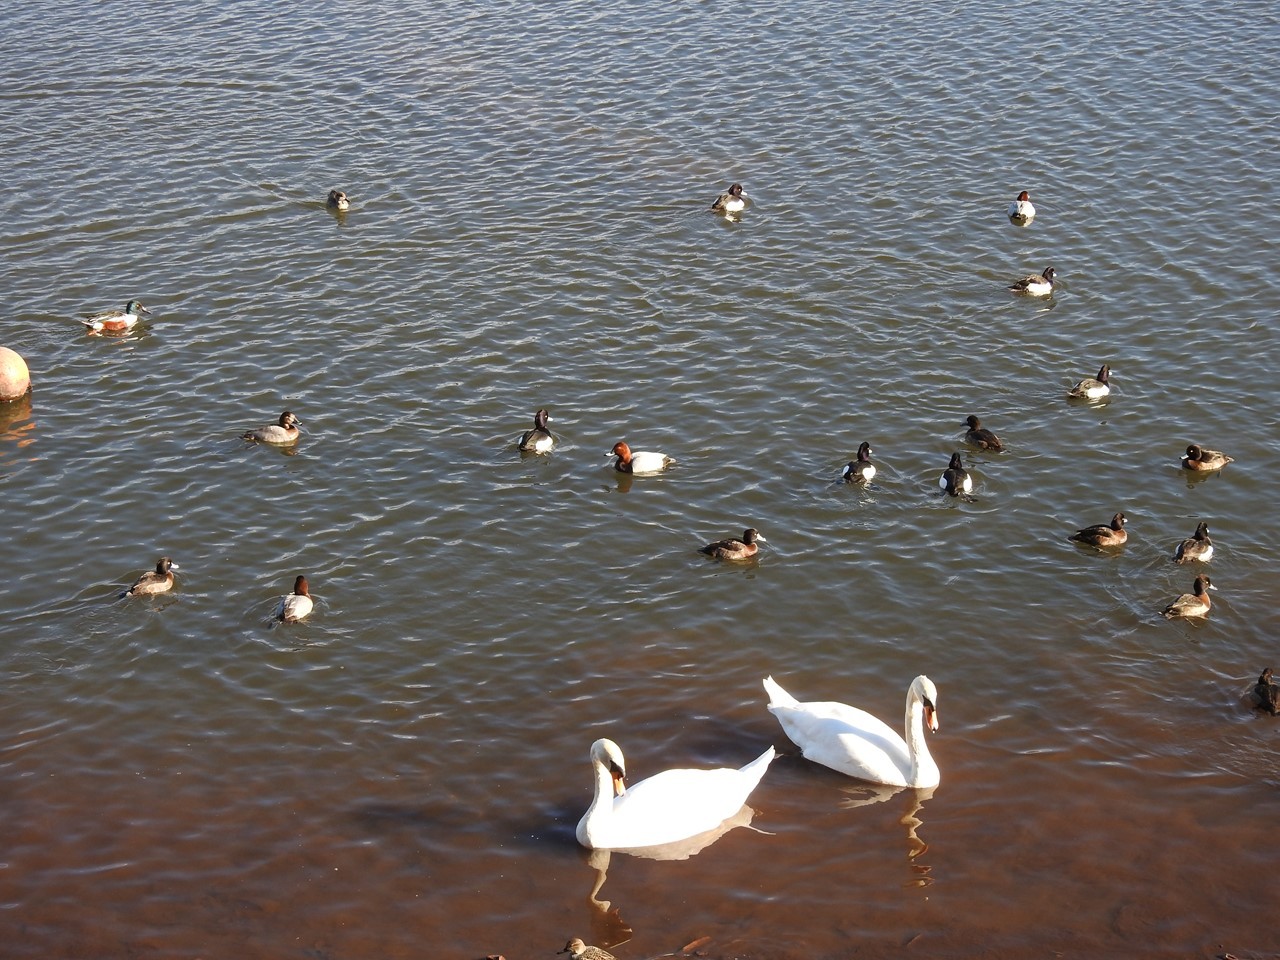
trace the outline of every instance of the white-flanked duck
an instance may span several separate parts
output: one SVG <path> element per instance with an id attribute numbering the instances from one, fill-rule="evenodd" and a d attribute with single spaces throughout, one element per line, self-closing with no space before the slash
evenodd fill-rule
<path id="1" fill-rule="evenodd" d="M 622 752 L 613 741 L 603 738 L 592 743 L 590 755 L 595 781 L 594 799 L 576 827 L 576 838 L 587 848 L 623 849 L 649 847 L 681 840 L 713 829 L 738 812 L 762 777 L 776 753 L 772 747 L 741 769 L 668 769 L 628 788 L 625 784 L 626 767 Z"/>
<path id="2" fill-rule="evenodd" d="M 870 458 L 872 451 L 869 442 L 863 441 L 857 451 L 855 460 L 850 461 L 846 466 L 842 474 L 843 480 L 848 483 L 868 483 L 875 477 L 877 470 Z"/>
<path id="3" fill-rule="evenodd" d="M 745 208 L 747 199 L 743 194 L 743 186 L 738 183 L 733 183 L 726 192 L 719 195 L 712 205 L 711 209 L 716 212 L 721 212 L 727 214 L 741 213 Z"/>
<path id="4" fill-rule="evenodd" d="M 294 444 L 299 439 L 300 433 L 298 426 L 303 422 L 287 410 L 281 414 L 277 423 L 267 425 L 250 430 L 242 434 L 242 439 L 281 446 Z"/>
<path id="5" fill-rule="evenodd" d="M 1166 618 L 1201 618 L 1207 616 L 1211 607 L 1211 602 L 1208 590 L 1215 590 L 1208 575 L 1202 574 L 1197 576 L 1193 584 L 1193 592 L 1189 594 L 1183 594 L 1164 608 L 1162 612 Z"/>
<path id="6" fill-rule="evenodd" d="M 699 548 L 700 552 L 717 559 L 734 560 L 743 560 L 755 557 L 758 552 L 758 544 L 766 542 L 766 538 L 759 534 L 755 528 L 748 528 L 744 530 L 741 540 L 731 538 L 713 542 Z"/>
<path id="7" fill-rule="evenodd" d="M 1214 547 L 1209 535 L 1207 523 L 1202 521 L 1198 525 L 1193 536 L 1180 542 L 1175 550 L 1173 561 L 1180 564 L 1190 562 L 1209 562 L 1214 554 Z"/>
<path id="8" fill-rule="evenodd" d="M 770 700 L 768 708 L 778 719 L 787 735 L 802 751 L 806 758 L 850 776 L 877 783 L 918 788 L 936 787 L 940 781 L 940 772 L 925 743 L 925 730 L 936 732 L 938 728 L 936 687 L 927 676 L 920 675 L 911 682 L 907 693 L 903 736 L 866 711 L 837 702 L 799 702 L 769 676 L 762 681 Z"/>
<path id="9" fill-rule="evenodd" d="M 941 489 L 951 496 L 955 497 L 972 492 L 973 486 L 972 478 L 963 465 L 960 453 L 955 451 L 952 455 L 948 466 L 939 479 L 939 485 Z"/>
<path id="10" fill-rule="evenodd" d="M 1102 549 L 1111 548 L 1121 546 L 1127 542 L 1127 532 L 1125 528 L 1126 518 L 1122 512 L 1116 512 L 1109 524 L 1096 524 L 1079 530 L 1070 536 L 1069 540 Z"/>
<path id="11" fill-rule="evenodd" d="M 95 314 L 79 320 L 90 334 L 113 333 L 122 333 L 130 331 L 138 322 L 141 314 L 150 314 L 151 312 L 137 300 L 129 300 L 122 311 L 108 311 Z"/>
<path id="12" fill-rule="evenodd" d="M 1204 448 L 1197 444 L 1190 444 L 1186 449 L 1186 454 L 1182 459 L 1182 464 L 1185 469 L 1202 472 L 1218 470 L 1233 462 L 1232 458 L 1220 452 Z"/>
<path id="13" fill-rule="evenodd" d="M 1047 296 L 1052 293 L 1055 285 L 1056 269 L 1048 266 L 1040 275 L 1030 275 L 1017 280 L 1008 289 L 1016 293 L 1040 297 Z"/>
<path id="14" fill-rule="evenodd" d="M 154 570 L 148 571 L 140 576 L 128 590 L 121 594 L 121 598 L 160 594 L 171 590 L 174 584 L 174 576 L 173 571 L 180 568 L 168 557 L 160 557 Z"/>
<path id="15" fill-rule="evenodd" d="M 1016 199 L 1012 201 L 1008 209 L 1009 219 L 1016 225 L 1025 225 L 1031 222 L 1037 213 L 1031 201 L 1028 191 L 1020 191 Z"/>
<path id="16" fill-rule="evenodd" d="M 276 619 L 286 622 L 294 622 L 302 620 L 312 612 L 313 602 L 309 592 L 309 585 L 307 579 L 304 575 L 298 575 L 295 580 L 293 593 L 283 596 L 276 612 Z"/>
<path id="17" fill-rule="evenodd" d="M 676 462 L 673 458 L 661 453 L 641 451 L 632 452 L 626 442 L 618 441 L 606 456 L 615 456 L 614 468 L 619 472 L 637 475 L 651 475 L 660 473 Z"/>
<path id="18" fill-rule="evenodd" d="M 527 431 L 522 435 L 519 445 L 521 451 L 540 453 L 548 453 L 554 446 L 556 440 L 546 427 L 549 421 L 548 412 L 544 409 L 539 409 L 535 414 L 533 421 L 534 425 L 532 429 Z"/>
<path id="19" fill-rule="evenodd" d="M 1095 400 L 1103 398 L 1109 395 L 1110 389 L 1109 383 L 1110 367 L 1104 363 L 1100 369 L 1096 378 L 1085 378 L 1076 383 L 1068 392 L 1069 397 L 1079 399 Z"/>

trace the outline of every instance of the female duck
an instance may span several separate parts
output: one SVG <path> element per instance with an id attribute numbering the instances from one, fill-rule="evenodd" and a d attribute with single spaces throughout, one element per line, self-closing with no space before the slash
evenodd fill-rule
<path id="1" fill-rule="evenodd" d="M 603 949 L 592 945 L 587 945 L 579 938 L 573 938 L 568 941 L 563 949 L 557 952 L 563 954 L 569 954 L 570 960 L 616 960 L 615 956 Z"/>
<path id="2" fill-rule="evenodd" d="M 1211 560 L 1214 550 L 1208 531 L 1207 523 L 1202 521 L 1198 525 L 1192 538 L 1181 541 L 1174 552 L 1173 561 L 1180 564 L 1194 561 L 1207 562 Z"/>
<path id="3" fill-rule="evenodd" d="M 927 676 L 920 675 L 911 682 L 907 693 L 903 737 L 882 721 L 863 710 L 836 702 L 798 702 L 769 676 L 762 682 L 770 699 L 768 710 L 777 717 L 788 737 L 801 748 L 806 758 L 850 776 L 882 784 L 920 788 L 936 787 L 940 781 L 940 772 L 927 747 L 923 731 L 937 732 L 937 689 Z"/>
<path id="4" fill-rule="evenodd" d="M 1166 618 L 1199 618 L 1207 616 L 1210 610 L 1211 601 L 1207 590 L 1214 589 L 1209 576 L 1202 574 L 1196 577 L 1193 586 L 1193 593 L 1181 595 L 1161 611 Z"/>
<path id="5" fill-rule="evenodd" d="M 1258 706 L 1274 716 L 1280 711 L 1278 707 L 1278 696 L 1280 689 L 1272 680 L 1273 672 L 1272 668 L 1266 668 L 1259 677 L 1254 691 L 1258 701 Z"/>
<path id="6" fill-rule="evenodd" d="M 519 449 L 526 452 L 545 453 L 551 451 L 556 440 L 546 427 L 549 420 L 548 412 L 544 409 L 539 409 L 533 419 L 534 427 L 523 434 L 519 444 Z"/>
<path id="7" fill-rule="evenodd" d="M 1076 383 L 1068 392 L 1069 397 L 1079 399 L 1096 400 L 1108 396 L 1110 392 L 1109 381 L 1110 368 L 1105 363 L 1100 369 L 1096 378 L 1085 378 Z"/>
<path id="8" fill-rule="evenodd" d="M 1024 189 L 1010 205 L 1008 209 L 1009 219 L 1016 225 L 1025 225 L 1031 222 L 1037 213 L 1028 193 Z"/>
<path id="9" fill-rule="evenodd" d="M 286 409 L 280 416 L 278 423 L 266 425 L 246 432 L 242 435 L 242 439 L 281 446 L 296 444 L 300 434 L 298 427 L 302 422 Z"/>
<path id="10" fill-rule="evenodd" d="M 332 189 L 329 193 L 327 198 L 326 205 L 329 209 L 341 211 L 348 211 L 350 204 L 348 196 L 342 190 Z"/>
<path id="11" fill-rule="evenodd" d="M 1047 267 L 1040 276 L 1030 275 L 1016 281 L 1009 286 L 1009 290 L 1020 294 L 1041 297 L 1050 295 L 1054 289 L 1056 270 L 1052 267 Z"/>
<path id="12" fill-rule="evenodd" d="M 123 311 L 108 311 L 92 315 L 79 320 L 90 334 L 114 333 L 122 333 L 130 331 L 138 322 L 140 314 L 151 314 L 138 300 L 129 300 Z"/>
<path id="13" fill-rule="evenodd" d="M 133 597 L 158 594 L 170 591 L 174 584 L 174 575 L 172 571 L 179 569 L 178 565 L 172 562 L 169 557 L 161 557 L 158 561 L 154 570 L 146 572 L 137 579 L 130 589 L 121 594 L 121 597 Z"/>
<path id="14" fill-rule="evenodd" d="M 293 592 L 283 597 L 277 609 L 276 619 L 286 622 L 296 622 L 302 620 L 312 612 L 313 602 L 309 592 L 309 587 L 307 579 L 304 575 L 298 575 L 295 580 Z"/>
<path id="15" fill-rule="evenodd" d="M 1127 542 L 1127 532 L 1124 528 L 1126 519 L 1123 513 L 1117 511 L 1109 524 L 1099 524 L 1080 529 L 1068 538 L 1069 540 L 1102 549 L 1111 548 L 1121 546 Z"/>
<path id="16" fill-rule="evenodd" d="M 651 475 L 661 473 L 677 461 L 661 453 L 638 451 L 633 453 L 625 442 L 618 441 L 606 456 L 617 456 L 613 466 L 619 472 L 637 475 Z"/>
<path id="17" fill-rule="evenodd" d="M 948 467 L 941 476 L 939 482 L 940 488 L 953 497 L 971 493 L 973 488 L 972 477 L 963 466 L 960 453 L 955 451 L 951 457 Z"/>
<path id="18" fill-rule="evenodd" d="M 746 528 L 741 539 L 726 539 L 710 543 L 700 548 L 700 552 L 717 559 L 734 560 L 744 560 L 757 556 L 759 543 L 768 542 L 753 528 Z"/>
<path id="19" fill-rule="evenodd" d="M 575 833 L 579 843 L 588 848 L 631 849 L 676 842 L 715 828 L 739 811 L 762 777 L 776 753 L 772 747 L 741 769 L 670 769 L 628 788 L 625 784 L 625 762 L 618 746 L 611 740 L 602 738 L 591 744 L 590 755 L 595 781 L 594 801 L 578 823 Z"/>
<path id="20" fill-rule="evenodd" d="M 1196 444 L 1191 444 L 1186 449 L 1186 454 L 1182 459 L 1182 464 L 1185 469 L 1196 471 L 1213 471 L 1223 468 L 1234 459 L 1218 451 L 1205 449 Z"/>
<path id="21" fill-rule="evenodd" d="M 993 432 L 983 427 L 978 417 L 971 415 L 966 418 L 967 431 L 966 436 L 966 441 L 983 449 L 999 452 L 1004 449 L 1002 442 Z"/>
<path id="22" fill-rule="evenodd" d="M 863 441 L 857 450 L 856 459 L 848 463 L 843 472 L 842 477 L 846 483 L 869 483 L 876 474 L 876 468 L 870 458 L 872 450 L 868 442 Z"/>
<path id="23" fill-rule="evenodd" d="M 711 207 L 712 211 L 729 214 L 740 213 L 745 209 L 746 199 L 743 194 L 743 186 L 738 183 L 733 183 L 727 192 L 718 196 Z"/>

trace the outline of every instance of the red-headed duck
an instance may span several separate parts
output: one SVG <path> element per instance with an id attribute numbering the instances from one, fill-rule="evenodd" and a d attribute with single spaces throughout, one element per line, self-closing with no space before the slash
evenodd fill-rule
<path id="1" fill-rule="evenodd" d="M 1193 593 L 1181 595 L 1161 611 L 1166 618 L 1198 618 L 1207 616 L 1210 610 L 1211 602 L 1208 591 L 1214 588 L 1208 575 L 1202 574 L 1196 577 L 1193 586 Z"/>
<path id="2" fill-rule="evenodd" d="M 287 409 L 280 416 L 278 422 L 250 430 L 242 434 L 242 439 L 281 446 L 290 445 L 297 442 L 301 433 L 298 427 L 302 422 Z"/>
<path id="3" fill-rule="evenodd" d="M 1009 219 L 1016 225 L 1024 225 L 1030 223 L 1036 215 L 1036 211 L 1026 190 L 1020 192 L 1016 199 L 1011 203 L 1008 209 Z"/>
<path id="4" fill-rule="evenodd" d="M 606 456 L 617 456 L 613 467 L 619 472 L 637 475 L 651 475 L 660 473 L 676 462 L 673 458 L 661 453 L 640 451 L 632 452 L 626 443 L 618 441 Z"/>
<path id="5" fill-rule="evenodd" d="M 304 575 L 298 575 L 295 580 L 293 592 L 282 597 L 276 612 L 276 619 L 286 622 L 294 622 L 302 620 L 310 614 L 313 608 L 313 602 L 309 592 L 309 587 L 307 579 Z"/>

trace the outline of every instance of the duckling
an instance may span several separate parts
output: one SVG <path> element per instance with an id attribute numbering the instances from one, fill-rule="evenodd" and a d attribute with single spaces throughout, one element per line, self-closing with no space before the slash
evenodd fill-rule
<path id="1" fill-rule="evenodd" d="M 326 203 L 327 208 L 342 211 L 348 211 L 350 204 L 348 196 L 342 190 L 333 189 L 329 191 Z"/>
<path id="2" fill-rule="evenodd" d="M 1182 464 L 1185 469 L 1196 471 L 1211 471 L 1220 469 L 1234 460 L 1220 452 L 1203 448 L 1197 444 L 1190 444 L 1186 449 L 1186 454 L 1182 459 Z"/>
<path id="3" fill-rule="evenodd" d="M 968 494 L 972 492 L 973 485 L 971 476 L 963 466 L 960 453 L 956 452 L 951 455 L 948 467 L 941 476 L 939 482 L 941 489 L 951 496 L 958 497 L 961 493 Z"/>
<path id="4" fill-rule="evenodd" d="M 122 311 L 108 311 L 94 314 L 78 321 L 85 326 L 87 332 L 92 335 L 106 333 L 124 333 L 129 331 L 137 324 L 140 314 L 148 314 L 152 312 L 136 300 L 129 300 Z"/>
<path id="5" fill-rule="evenodd" d="M 1047 296 L 1052 293 L 1055 283 L 1056 270 L 1052 267 L 1047 267 L 1040 276 L 1032 275 L 1021 278 L 1009 286 L 1009 290 L 1021 294 L 1040 297 Z"/>
<path id="6" fill-rule="evenodd" d="M 1121 546 L 1127 542 L 1127 532 L 1124 528 L 1126 519 L 1123 513 L 1117 511 L 1109 524 L 1097 524 L 1079 530 L 1068 538 L 1070 540 L 1102 549 Z"/>
<path id="7" fill-rule="evenodd" d="M 997 452 L 1004 450 L 1001 440 L 991 431 L 982 427 L 979 418 L 971 414 L 966 420 L 967 431 L 966 436 L 967 441 L 981 448 Z"/>
<path id="8" fill-rule="evenodd" d="M 544 409 L 539 409 L 534 416 L 534 427 L 522 435 L 519 445 L 521 451 L 544 453 L 551 451 L 555 442 L 555 437 L 546 429 L 549 418 L 548 412 Z"/>
<path id="9" fill-rule="evenodd" d="M 579 937 L 568 940 L 564 949 L 557 953 L 568 953 L 571 960 L 617 960 L 612 954 L 601 948 L 585 944 Z"/>
<path id="10" fill-rule="evenodd" d="M 173 570 L 179 569 L 178 565 L 172 562 L 169 557 L 161 557 L 158 561 L 154 570 L 142 574 L 127 591 L 123 592 L 120 597 L 133 597 L 158 594 L 168 592 L 173 587 L 174 579 Z"/>
<path id="11" fill-rule="evenodd" d="M 1208 575 L 1200 574 L 1194 581 L 1192 594 L 1183 594 L 1163 609 L 1163 614 L 1167 619 L 1180 618 L 1199 618 L 1207 616 L 1212 604 L 1207 590 L 1215 589 Z"/>
<path id="12" fill-rule="evenodd" d="M 625 442 L 618 441 L 606 456 L 616 456 L 614 466 L 617 471 L 637 475 L 650 475 L 660 473 L 676 462 L 673 458 L 661 453 L 638 451 L 633 453 Z"/>
<path id="13" fill-rule="evenodd" d="M 746 207 L 746 199 L 743 194 L 743 186 L 738 183 L 733 183 L 727 192 L 719 195 L 712 205 L 711 210 L 727 214 L 740 213 Z"/>
<path id="14" fill-rule="evenodd" d="M 242 434 L 242 439 L 281 446 L 291 445 L 299 440 L 300 432 L 298 427 L 302 422 L 287 409 L 280 416 L 278 423 L 264 426 L 250 430 Z"/>
<path id="15" fill-rule="evenodd" d="M 293 592 L 283 597 L 276 611 L 276 619 L 286 622 L 296 622 L 302 620 L 312 612 L 313 602 L 309 592 L 309 585 L 307 579 L 304 575 L 298 575 L 295 580 Z"/>
<path id="16" fill-rule="evenodd" d="M 1181 541 L 1176 548 L 1173 561 L 1180 564 L 1195 561 L 1207 562 L 1211 560 L 1214 550 L 1213 544 L 1209 537 L 1207 523 L 1202 521 L 1198 525 L 1192 538 Z"/>
<path id="17" fill-rule="evenodd" d="M 1105 363 L 1100 369 L 1096 378 L 1085 378 L 1076 383 L 1068 392 L 1068 397 L 1080 399 L 1095 400 L 1108 396 L 1110 392 L 1109 381 L 1110 368 Z"/>
<path id="18" fill-rule="evenodd" d="M 847 464 L 842 474 L 843 480 L 848 483 L 868 483 L 876 476 L 876 466 L 871 461 L 870 456 L 873 451 L 868 442 L 863 441 L 857 451 L 856 458 Z"/>
<path id="19" fill-rule="evenodd" d="M 750 559 L 758 553 L 758 543 L 768 542 L 753 528 L 746 528 L 741 539 L 726 539 L 710 543 L 700 548 L 699 551 L 717 559 L 734 560 Z"/>
<path id="20" fill-rule="evenodd" d="M 1259 677 L 1254 693 L 1258 700 L 1258 707 L 1265 710 L 1274 717 L 1280 710 L 1278 703 L 1278 696 L 1280 689 L 1272 680 L 1273 672 L 1272 668 L 1266 668 Z"/>
<path id="21" fill-rule="evenodd" d="M 1031 222 L 1037 213 L 1030 199 L 1028 191 L 1023 190 L 1008 208 L 1009 219 L 1016 225 L 1025 225 Z"/>

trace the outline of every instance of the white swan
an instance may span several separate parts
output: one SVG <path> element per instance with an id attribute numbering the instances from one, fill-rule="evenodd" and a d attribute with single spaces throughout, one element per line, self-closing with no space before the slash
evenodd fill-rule
<path id="1" fill-rule="evenodd" d="M 768 709 L 776 716 L 790 739 L 800 747 L 806 758 L 853 777 L 887 785 L 927 788 L 936 786 L 940 780 L 940 772 L 925 743 L 924 726 L 934 733 L 938 729 L 936 688 L 928 676 L 920 675 L 913 680 L 907 693 L 905 717 L 905 740 L 882 721 L 863 710 L 834 702 L 798 702 L 769 676 L 762 682 L 770 698 Z"/>
<path id="2" fill-rule="evenodd" d="M 577 825 L 576 836 L 583 847 L 617 849 L 647 847 L 681 840 L 712 829 L 737 813 L 762 777 L 776 753 L 772 747 L 741 769 L 671 769 L 657 774 L 629 788 L 624 785 L 625 764 L 621 750 L 612 740 L 602 738 L 593 743 L 589 752 L 595 778 L 595 794 L 591 805 Z"/>

